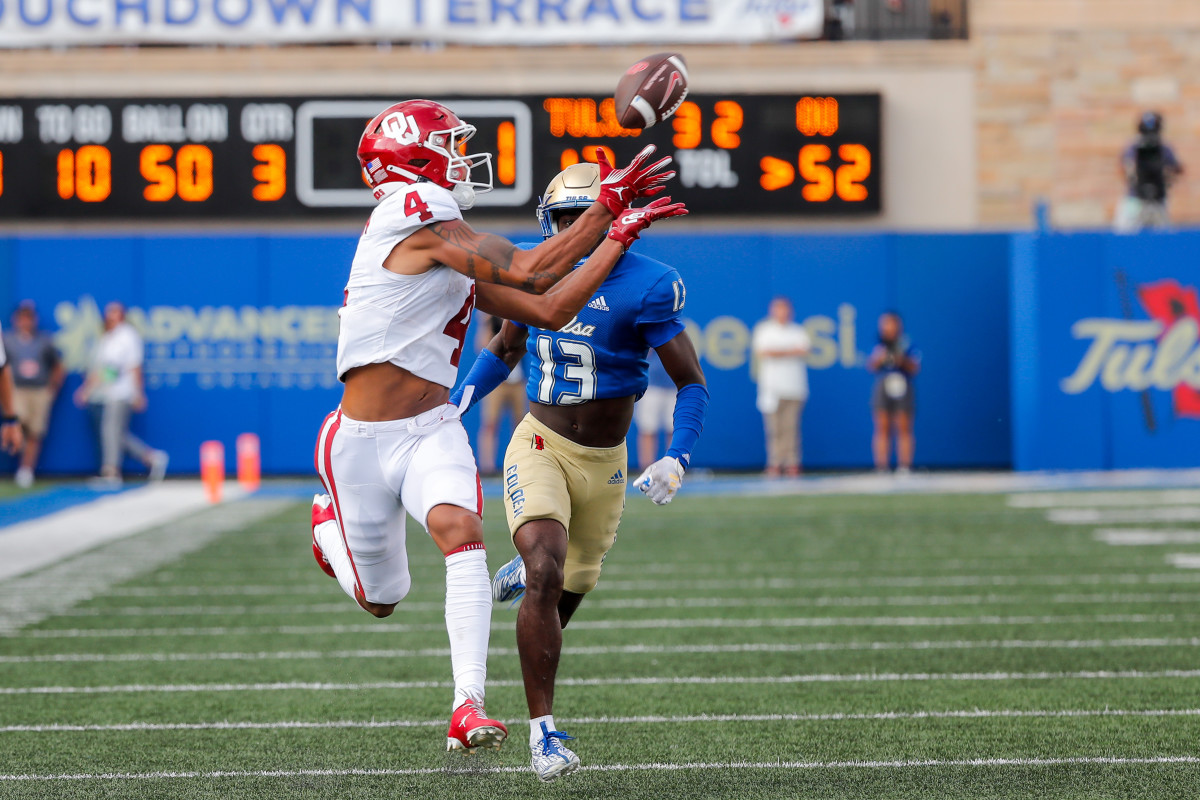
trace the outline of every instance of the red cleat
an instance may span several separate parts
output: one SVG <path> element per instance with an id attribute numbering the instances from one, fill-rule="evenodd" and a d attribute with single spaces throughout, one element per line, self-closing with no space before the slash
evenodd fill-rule
<path id="1" fill-rule="evenodd" d="M 469 699 L 456 709 L 453 714 L 447 737 L 447 751 L 460 750 L 470 753 L 481 747 L 499 750 L 508 733 L 506 727 L 501 722 L 486 717 L 482 704 L 477 704 Z"/>
<path id="2" fill-rule="evenodd" d="M 314 557 L 321 569 L 328 575 L 336 579 L 336 573 L 326 558 L 316 539 L 316 528 L 326 522 L 335 521 L 335 514 L 331 498 L 326 494 L 319 494 L 314 496 L 312 511 L 312 545 Z"/>

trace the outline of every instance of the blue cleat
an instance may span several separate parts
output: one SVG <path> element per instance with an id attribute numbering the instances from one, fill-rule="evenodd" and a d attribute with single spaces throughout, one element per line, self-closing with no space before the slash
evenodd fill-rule
<path id="1" fill-rule="evenodd" d="M 531 746 L 532 768 L 541 782 L 548 783 L 573 772 L 580 768 L 580 760 L 575 753 L 561 744 L 561 740 L 571 740 L 575 738 L 560 731 L 549 731 L 545 722 L 541 722 L 541 737 Z"/>
<path id="2" fill-rule="evenodd" d="M 498 570 L 492 581 L 492 595 L 494 602 L 510 602 L 514 606 L 520 601 L 524 594 L 526 586 L 526 569 L 522 558 L 519 554 Z"/>

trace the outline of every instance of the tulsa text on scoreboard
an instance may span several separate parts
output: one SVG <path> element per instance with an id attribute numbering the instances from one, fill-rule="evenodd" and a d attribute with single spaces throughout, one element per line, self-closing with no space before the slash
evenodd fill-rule
<path id="1" fill-rule="evenodd" d="M 354 153 L 365 122 L 394 100 L 387 98 L 57 98 L 0 100 L 0 219 L 273 219 L 344 214 L 373 204 Z M 871 215 L 881 211 L 881 95 L 808 92 L 795 94 L 691 95 L 670 122 L 644 131 L 621 128 L 609 97 L 536 95 L 438 98 L 479 129 L 469 150 L 493 152 L 496 190 L 480 197 L 478 212 L 511 214 L 532 211 L 539 191 L 559 169 L 581 160 L 595 160 L 598 149 L 623 164 L 650 141 L 675 158 L 680 177 L 670 192 L 697 214 Z"/>

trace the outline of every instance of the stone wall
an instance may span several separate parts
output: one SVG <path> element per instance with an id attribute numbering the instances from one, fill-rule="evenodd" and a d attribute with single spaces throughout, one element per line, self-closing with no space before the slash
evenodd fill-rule
<path id="1" fill-rule="evenodd" d="M 972 7 L 972 48 L 976 55 L 976 91 L 979 164 L 979 220 L 985 225 L 1028 225 L 1034 200 L 1041 195 L 1051 200 L 1054 224 L 1069 227 L 1107 226 L 1124 187 L 1118 163 L 1119 152 L 1134 138 L 1136 120 L 1142 110 L 1160 110 L 1166 118 L 1166 136 L 1186 167 L 1192 168 L 1171 195 L 1173 216 L 1178 223 L 1200 224 L 1200 185 L 1193 176 L 1200 170 L 1200 1 L 1185 0 L 976 0 Z"/>

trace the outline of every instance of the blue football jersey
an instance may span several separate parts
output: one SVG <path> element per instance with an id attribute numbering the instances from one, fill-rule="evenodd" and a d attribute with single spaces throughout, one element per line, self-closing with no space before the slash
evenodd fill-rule
<path id="1" fill-rule="evenodd" d="M 641 397 L 648 385 L 648 350 L 665 344 L 685 329 L 681 316 L 687 295 L 681 277 L 673 267 L 635 253 L 628 253 L 619 260 L 587 305 L 564 327 L 556 332 L 517 324 L 528 328 L 527 351 L 524 363 L 527 374 L 527 395 L 530 401 L 550 405 L 575 405 L 593 400 L 630 396 Z M 536 245 L 525 243 L 517 246 L 527 250 Z"/>

